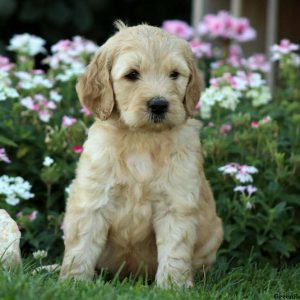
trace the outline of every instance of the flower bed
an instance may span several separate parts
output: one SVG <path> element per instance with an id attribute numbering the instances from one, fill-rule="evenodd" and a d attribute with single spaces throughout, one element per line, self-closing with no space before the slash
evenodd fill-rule
<path id="1" fill-rule="evenodd" d="M 285 40 L 271 48 L 270 58 L 278 63 L 278 77 L 273 97 L 266 83 L 266 75 L 270 70 L 270 63 L 264 55 L 258 54 L 245 58 L 238 44 L 255 38 L 256 33 L 245 18 L 234 18 L 224 11 L 218 14 L 206 16 L 197 28 L 201 38 L 193 38 L 195 31 L 187 23 L 172 20 L 164 22 L 163 28 L 187 40 L 205 75 L 207 85 L 195 110 L 196 116 L 204 122 L 201 134 L 207 176 L 211 183 L 215 196 L 219 213 L 224 220 L 225 240 L 220 253 L 221 259 L 235 263 L 243 263 L 251 254 L 253 259 L 277 264 L 282 261 L 295 261 L 300 247 L 299 235 L 300 231 L 300 78 L 300 58 L 297 52 L 300 47 Z M 85 66 L 97 48 L 95 44 L 80 37 L 61 41 L 51 47 L 50 53 L 46 53 L 44 39 L 27 34 L 13 36 L 8 49 L 15 52 L 15 62 L 11 62 L 7 57 L 0 56 L 0 206 L 6 209 L 17 221 L 22 231 L 22 250 L 25 256 L 39 250 L 47 250 L 50 261 L 61 256 L 63 249 L 62 219 L 69 185 L 74 176 L 75 167 L 89 126 L 94 119 L 87 109 L 80 107 L 74 88 L 77 76 L 83 72 Z"/>

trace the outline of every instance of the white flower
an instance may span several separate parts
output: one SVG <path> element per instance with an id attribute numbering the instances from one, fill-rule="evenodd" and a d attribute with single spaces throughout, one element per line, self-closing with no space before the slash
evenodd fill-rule
<path id="1" fill-rule="evenodd" d="M 44 158 L 43 165 L 47 167 L 51 166 L 54 162 L 54 161 L 51 157 L 47 156 Z"/>
<path id="2" fill-rule="evenodd" d="M 70 185 L 65 188 L 66 195 L 67 193 L 69 195 L 71 191 L 72 186 L 72 182 Z"/>
<path id="3" fill-rule="evenodd" d="M 246 190 L 249 197 L 254 193 L 258 190 L 257 189 L 256 187 L 251 185 L 246 185 L 248 186 L 237 186 L 234 188 L 234 192 L 240 192 L 244 194 L 245 194 Z"/>
<path id="4" fill-rule="evenodd" d="M 230 175 L 234 174 L 238 171 L 239 165 L 235 163 L 231 163 L 231 164 L 226 165 L 222 167 L 221 167 L 217 169 L 225 174 L 230 174 Z"/>
<path id="5" fill-rule="evenodd" d="M 239 98 L 241 97 L 241 93 L 238 91 L 236 91 L 232 88 L 228 86 L 224 86 L 226 87 L 222 87 L 220 92 L 222 93 L 223 97 L 223 99 L 219 101 L 219 105 L 224 108 L 229 109 L 233 111 L 235 110 L 237 105 L 239 102 Z"/>
<path id="6" fill-rule="evenodd" d="M 245 206 L 247 210 L 251 210 L 253 208 L 253 204 L 249 201 L 248 200 Z"/>
<path id="7" fill-rule="evenodd" d="M 60 81 L 65 82 L 84 73 L 85 67 L 83 63 L 77 62 L 75 62 L 71 65 L 63 72 L 56 76 L 56 79 Z"/>
<path id="8" fill-rule="evenodd" d="M 40 260 L 47 257 L 48 253 L 47 251 L 43 250 L 38 250 L 34 252 L 33 253 L 33 257 L 38 260 Z"/>
<path id="9" fill-rule="evenodd" d="M 237 186 L 234 188 L 234 192 L 240 192 L 244 193 L 246 189 L 246 186 Z"/>
<path id="10" fill-rule="evenodd" d="M 291 58 L 289 62 L 290 64 L 296 67 L 300 66 L 300 56 L 298 54 L 294 53 L 292 53 L 291 56 Z"/>
<path id="11" fill-rule="evenodd" d="M 218 168 L 218 170 L 224 174 L 228 174 L 235 177 L 235 179 L 242 183 L 249 182 L 253 182 L 253 177 L 249 174 L 254 174 L 258 172 L 257 168 L 256 168 L 252 166 L 245 165 L 241 165 L 237 163 L 231 163 L 224 166 Z M 235 191 L 241 191 L 241 186 L 237 186 Z"/>
<path id="12" fill-rule="evenodd" d="M 30 90 L 39 87 L 44 87 L 49 89 L 53 87 L 53 81 L 47 78 L 46 79 L 44 74 L 32 74 L 27 72 L 21 71 L 15 73 L 16 77 L 21 81 L 18 82 L 18 86 L 22 89 L 26 90 Z"/>
<path id="13" fill-rule="evenodd" d="M 259 87 L 265 84 L 265 80 L 263 80 L 261 74 L 257 73 L 250 73 L 248 77 L 249 82 L 249 86 L 252 88 Z"/>
<path id="14" fill-rule="evenodd" d="M 44 53 L 46 48 L 42 47 L 45 45 L 45 41 L 41 38 L 34 35 L 31 35 L 27 33 L 23 33 L 25 34 L 14 35 L 12 39 L 10 41 L 10 45 L 8 46 L 8 50 L 15 51 L 25 55 L 34 56 L 40 53 Z"/>
<path id="15" fill-rule="evenodd" d="M 51 91 L 50 92 L 50 99 L 56 102 L 60 102 L 62 99 L 62 95 L 57 92 L 58 91 L 53 90 Z"/>
<path id="16" fill-rule="evenodd" d="M 15 205 L 19 203 L 21 199 L 26 200 L 27 200 L 34 197 L 34 196 L 35 195 L 30 192 L 31 188 L 31 186 L 29 182 L 20 177 L 10 177 L 6 175 L 2 175 L 0 178 L 0 195 L 4 195 L 6 203 L 10 205 Z"/>
<path id="17" fill-rule="evenodd" d="M 241 93 L 238 91 L 229 86 L 219 87 L 212 86 L 208 88 L 203 92 L 203 93 L 200 100 L 201 105 L 200 110 L 201 117 L 204 119 L 207 119 L 211 117 L 211 111 L 213 107 L 213 106 L 218 105 L 221 107 L 232 110 L 235 110 L 237 105 L 239 102 L 239 97 L 241 97 Z"/>
<path id="18" fill-rule="evenodd" d="M 260 106 L 266 104 L 271 101 L 272 98 L 271 93 L 269 87 L 268 87 L 264 85 L 259 88 L 254 89 L 250 89 L 248 92 L 247 90 L 246 97 L 252 99 L 252 105 L 255 107 Z"/>
<path id="19" fill-rule="evenodd" d="M 33 110 L 34 108 L 34 102 L 32 98 L 28 96 L 29 97 L 22 98 L 20 101 L 21 105 L 25 107 L 30 110 Z"/>
<path id="20" fill-rule="evenodd" d="M 237 90 L 242 91 L 246 90 L 248 87 L 248 83 L 247 79 L 242 77 L 234 76 L 233 79 L 233 84 L 232 84 Z"/>
<path id="21" fill-rule="evenodd" d="M 242 183 L 249 182 L 253 182 L 253 179 L 251 175 L 247 173 L 242 172 L 238 172 L 235 176 L 236 179 Z"/>
<path id="22" fill-rule="evenodd" d="M 273 61 L 280 60 L 282 59 L 280 58 L 286 57 L 292 54 L 293 51 L 297 51 L 299 49 L 299 45 L 291 43 L 289 40 L 285 39 L 284 39 L 280 41 L 280 44 L 276 44 L 272 46 L 270 48 L 272 56 L 271 58 Z"/>
<path id="23" fill-rule="evenodd" d="M 246 173 L 248 173 L 253 174 L 258 172 L 258 169 L 253 166 L 244 165 L 240 165 L 240 168 L 239 168 L 241 172 Z"/>
<path id="24" fill-rule="evenodd" d="M 4 101 L 8 98 L 17 98 L 19 95 L 17 91 L 13 88 L 11 87 L 12 85 L 12 83 L 7 72 L 0 70 L 0 101 Z"/>
<path id="25" fill-rule="evenodd" d="M 51 113 L 47 110 L 42 110 L 38 112 L 39 119 L 43 122 L 48 123 L 50 119 L 51 115 Z"/>
<path id="26" fill-rule="evenodd" d="M 257 188 L 255 186 L 249 185 L 247 187 L 247 191 L 249 195 L 250 196 L 257 191 Z"/>

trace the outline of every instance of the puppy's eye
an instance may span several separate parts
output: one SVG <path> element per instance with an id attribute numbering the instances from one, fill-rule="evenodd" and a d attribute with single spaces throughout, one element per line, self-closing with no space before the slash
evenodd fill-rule
<path id="1" fill-rule="evenodd" d="M 126 73 L 125 78 L 131 81 L 135 81 L 139 79 L 140 79 L 140 74 L 135 70 L 130 71 L 127 75 Z"/>
<path id="2" fill-rule="evenodd" d="M 171 75 L 169 75 L 172 80 L 176 80 L 178 78 L 179 74 L 177 71 L 173 71 L 169 74 Z"/>

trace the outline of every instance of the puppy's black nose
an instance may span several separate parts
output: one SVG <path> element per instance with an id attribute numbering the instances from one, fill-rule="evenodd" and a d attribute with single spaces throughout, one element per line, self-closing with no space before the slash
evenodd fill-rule
<path id="1" fill-rule="evenodd" d="M 169 104 L 167 100 L 163 97 L 152 97 L 147 103 L 148 108 L 150 109 L 151 113 L 159 115 L 164 114 L 168 111 L 168 108 Z"/>

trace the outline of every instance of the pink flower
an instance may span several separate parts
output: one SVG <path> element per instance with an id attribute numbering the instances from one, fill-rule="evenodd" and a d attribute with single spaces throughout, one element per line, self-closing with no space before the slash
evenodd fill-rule
<path id="1" fill-rule="evenodd" d="M 51 51 L 54 52 L 62 51 L 66 51 L 70 50 L 72 46 L 72 42 L 69 40 L 61 40 L 55 44 L 51 47 Z"/>
<path id="2" fill-rule="evenodd" d="M 266 56 L 263 54 L 255 54 L 244 61 L 245 66 L 251 70 L 254 71 L 258 71 L 266 73 L 270 71 L 270 64 L 267 60 Z"/>
<path id="3" fill-rule="evenodd" d="M 40 109 L 40 105 L 38 104 L 34 104 L 33 107 L 34 112 L 35 111 L 39 111 Z"/>
<path id="4" fill-rule="evenodd" d="M 244 173 L 248 173 L 253 174 L 258 172 L 257 168 L 256 168 L 252 166 L 244 165 L 240 165 L 240 167 L 239 167 L 241 172 Z"/>
<path id="5" fill-rule="evenodd" d="M 32 69 L 32 74 L 36 75 L 40 75 L 44 74 L 44 71 L 40 69 L 34 69 L 33 71 Z"/>
<path id="6" fill-rule="evenodd" d="M 212 77 L 210 80 L 210 85 L 211 85 L 217 88 L 218 86 L 219 88 L 219 79 L 217 78 Z"/>
<path id="7" fill-rule="evenodd" d="M 6 153 L 6 152 L 5 148 L 0 148 L 0 161 L 3 161 L 7 163 L 11 163 L 11 161 L 8 157 Z"/>
<path id="8" fill-rule="evenodd" d="M 235 30 L 234 28 L 235 34 L 233 35 L 235 35 L 234 39 L 239 42 L 246 42 L 252 40 L 256 38 L 256 32 L 254 29 L 250 27 L 249 21 L 245 18 L 237 18 L 235 24 L 234 23 Z"/>
<path id="9" fill-rule="evenodd" d="M 299 45 L 291 43 L 288 39 L 282 39 L 280 42 L 280 44 L 276 44 L 271 47 L 271 51 L 275 52 L 279 52 L 283 54 L 287 54 L 293 51 L 297 51 L 299 49 Z"/>
<path id="10" fill-rule="evenodd" d="M 232 129 L 232 125 L 230 124 L 222 124 L 219 129 L 220 134 L 225 135 L 227 135 Z"/>
<path id="11" fill-rule="evenodd" d="M 196 58 L 209 57 L 213 56 L 212 55 L 212 53 L 211 44 L 203 42 L 197 39 L 194 39 L 189 43 L 192 51 Z"/>
<path id="12" fill-rule="evenodd" d="M 24 216 L 23 213 L 24 212 L 18 212 L 16 215 L 17 218 L 20 218 L 24 217 L 28 219 L 28 220 L 32 222 L 33 221 L 37 218 L 38 211 L 34 210 L 35 211 L 31 211 L 33 212 L 29 214 Z"/>
<path id="13" fill-rule="evenodd" d="M 83 106 L 80 111 L 81 112 L 85 115 L 83 116 L 90 116 L 92 114 L 88 109 L 87 107 Z"/>
<path id="14" fill-rule="evenodd" d="M 56 104 L 52 101 L 48 101 L 48 103 L 46 100 L 46 105 L 45 106 L 50 109 L 52 109 L 52 110 L 56 108 Z"/>
<path id="15" fill-rule="evenodd" d="M 270 122 L 271 121 L 271 117 L 269 116 L 267 116 L 263 118 L 260 122 L 262 124 L 266 124 Z"/>
<path id="16" fill-rule="evenodd" d="M 76 145 L 72 147 L 72 151 L 79 154 L 80 153 L 83 151 L 83 147 L 79 145 Z"/>
<path id="17" fill-rule="evenodd" d="M 272 58 L 271 56 L 272 61 L 276 61 L 281 59 L 282 57 L 290 54 L 295 51 L 299 50 L 299 45 L 291 43 L 288 39 L 284 39 L 280 41 L 280 44 L 276 44 L 272 46 L 271 47 L 270 51 L 271 49 Z"/>
<path id="18" fill-rule="evenodd" d="M 19 218 L 23 216 L 23 213 L 22 212 L 18 212 L 16 215 L 17 218 Z"/>
<path id="19" fill-rule="evenodd" d="M 212 38 L 220 38 L 234 40 L 240 42 L 245 42 L 254 39 L 256 36 L 256 31 L 250 26 L 249 21 L 245 18 L 238 18 L 231 16 L 228 12 L 224 11 L 220 11 L 217 15 L 212 15 L 210 14 L 205 16 L 202 22 L 198 26 L 198 30 L 201 35 L 206 35 Z"/>
<path id="20" fill-rule="evenodd" d="M 182 38 L 186 40 L 188 40 L 192 37 L 193 33 L 193 29 L 185 22 L 180 20 L 167 20 L 163 22 L 162 27 L 165 30 L 175 35 L 180 38 Z"/>
<path id="21" fill-rule="evenodd" d="M 251 125 L 253 128 L 257 128 L 270 122 L 272 121 L 270 120 L 272 120 L 270 116 L 267 116 L 262 119 L 263 120 L 257 121 L 253 121 L 252 120 Z"/>
<path id="22" fill-rule="evenodd" d="M 77 122 L 77 119 L 76 118 L 65 115 L 64 117 L 63 115 L 62 123 L 62 127 L 68 127 L 72 125 Z"/>
<path id="23" fill-rule="evenodd" d="M 214 127 L 214 122 L 210 121 L 210 123 L 209 121 L 207 126 L 210 127 Z"/>
<path id="24" fill-rule="evenodd" d="M 51 115 L 49 111 L 47 110 L 42 110 L 38 112 L 38 113 L 40 120 L 46 123 L 49 122 Z"/>
<path id="25" fill-rule="evenodd" d="M 34 210 L 32 213 L 27 216 L 30 221 L 34 221 L 37 217 L 38 211 Z"/>
<path id="26" fill-rule="evenodd" d="M 13 65 L 10 62 L 9 58 L 0 55 L 0 70 L 3 71 L 7 72 L 8 71 L 12 68 Z"/>
<path id="27" fill-rule="evenodd" d="M 45 96 L 41 94 L 36 94 L 34 97 L 35 100 L 39 102 L 42 102 L 45 98 Z"/>
<path id="28" fill-rule="evenodd" d="M 200 100 L 199 100 L 196 105 L 195 108 L 195 110 L 199 110 L 201 106 L 201 104 Z"/>

